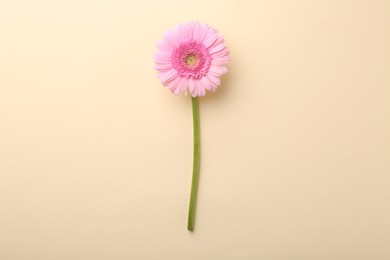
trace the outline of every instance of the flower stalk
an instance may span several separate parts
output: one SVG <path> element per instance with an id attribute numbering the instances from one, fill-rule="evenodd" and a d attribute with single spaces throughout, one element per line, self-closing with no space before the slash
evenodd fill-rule
<path id="1" fill-rule="evenodd" d="M 193 125 L 194 142 L 193 159 L 193 166 L 192 179 L 190 199 L 188 218 L 188 223 L 187 228 L 190 232 L 194 231 L 195 221 L 196 210 L 197 198 L 199 179 L 200 153 L 200 131 L 199 108 L 199 102 L 197 97 L 191 97 L 192 101 Z"/>

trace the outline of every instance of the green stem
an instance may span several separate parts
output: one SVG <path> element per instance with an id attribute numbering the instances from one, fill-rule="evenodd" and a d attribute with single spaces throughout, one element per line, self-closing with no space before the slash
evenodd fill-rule
<path id="1" fill-rule="evenodd" d="M 199 103 L 197 97 L 192 97 L 192 106 L 193 118 L 194 140 L 193 162 L 193 166 L 192 181 L 190 199 L 188 219 L 188 224 L 187 229 L 190 231 L 194 231 L 195 219 L 196 208 L 198 188 L 199 178 L 200 153 L 199 144 L 200 146 L 199 138 L 200 126 L 199 121 L 200 123 L 199 116 Z"/>

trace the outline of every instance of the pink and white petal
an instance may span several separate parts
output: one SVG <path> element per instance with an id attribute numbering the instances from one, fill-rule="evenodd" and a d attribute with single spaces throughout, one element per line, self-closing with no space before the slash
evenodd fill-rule
<path id="1" fill-rule="evenodd" d="M 173 84 L 173 88 L 171 90 L 173 94 L 177 96 L 180 92 L 181 91 L 180 86 L 180 82 L 181 78 L 179 77 L 178 77 L 174 80 L 175 82 Z"/>
<path id="2" fill-rule="evenodd" d="M 171 30 L 166 33 L 165 33 L 164 37 L 164 41 L 168 44 L 171 49 L 173 49 L 178 46 L 178 45 L 180 41 L 177 32 L 175 30 Z"/>
<path id="3" fill-rule="evenodd" d="M 167 73 L 172 69 L 160 69 L 156 71 L 160 72 L 159 73 L 158 77 L 162 83 L 164 83 L 163 80 L 166 74 Z"/>
<path id="4" fill-rule="evenodd" d="M 229 56 L 222 56 L 224 57 L 216 58 L 211 60 L 211 65 L 222 66 L 227 64 L 227 62 L 228 64 L 230 60 Z"/>
<path id="5" fill-rule="evenodd" d="M 177 30 L 178 30 L 178 34 L 181 42 L 184 42 L 189 40 L 189 38 L 187 34 L 187 32 L 186 25 L 184 24 L 179 24 Z"/>
<path id="6" fill-rule="evenodd" d="M 154 68 L 157 70 L 162 71 L 168 71 L 172 69 L 173 69 L 172 64 L 168 63 L 157 63 Z"/>
<path id="7" fill-rule="evenodd" d="M 206 25 L 201 25 L 201 33 L 197 40 L 201 42 L 204 42 L 202 41 L 206 38 L 208 30 L 209 27 Z"/>
<path id="8" fill-rule="evenodd" d="M 216 53 L 223 50 L 225 47 L 223 44 L 219 44 L 209 49 L 209 53 L 211 54 Z"/>
<path id="9" fill-rule="evenodd" d="M 200 82 L 196 79 L 194 80 L 195 88 L 195 96 L 199 96 L 200 92 Z"/>
<path id="10" fill-rule="evenodd" d="M 203 42 L 204 46 L 207 48 L 211 46 L 217 39 L 218 36 L 215 34 L 209 34 Z"/>
<path id="11" fill-rule="evenodd" d="M 164 64 L 171 63 L 171 59 L 163 58 L 157 58 L 159 59 L 155 59 L 155 63 L 158 64 Z"/>
<path id="12" fill-rule="evenodd" d="M 166 73 L 165 74 L 162 80 L 163 84 L 164 83 L 171 81 L 176 77 L 177 77 L 178 73 L 175 69 L 172 69 L 170 70 Z"/>
<path id="13" fill-rule="evenodd" d="M 218 58 L 226 56 L 229 54 L 229 49 L 225 48 L 217 52 L 211 54 L 211 57 L 214 58 Z"/>
<path id="14" fill-rule="evenodd" d="M 209 71 L 208 73 L 217 77 L 221 76 L 222 75 L 227 72 L 227 68 L 226 67 L 218 66 L 210 66 Z"/>
<path id="15" fill-rule="evenodd" d="M 162 51 L 170 53 L 173 49 L 174 48 L 170 47 L 170 45 L 163 40 L 161 40 L 156 43 L 158 44 L 156 44 L 158 48 Z"/>
<path id="16" fill-rule="evenodd" d="M 206 38 L 210 36 L 211 35 L 217 34 L 216 33 L 215 29 L 212 28 L 207 25 L 203 25 L 202 28 L 203 26 L 203 31 L 201 36 L 200 37 L 199 41 L 204 42 Z"/>
<path id="17" fill-rule="evenodd" d="M 171 58 L 171 52 L 159 51 L 158 51 L 153 55 L 153 59 L 157 61 L 158 60 L 170 60 Z"/>
<path id="18" fill-rule="evenodd" d="M 165 75 L 168 71 L 158 71 L 157 76 L 160 81 L 163 82 L 163 77 L 164 79 Z"/>
<path id="19" fill-rule="evenodd" d="M 210 91 L 212 89 L 212 85 L 209 79 L 205 76 L 203 76 L 200 80 L 200 82 L 204 88 Z"/>
<path id="20" fill-rule="evenodd" d="M 177 77 L 172 80 L 165 83 L 165 86 L 172 91 L 176 88 L 177 88 L 178 80 L 179 82 L 179 77 Z"/>
<path id="21" fill-rule="evenodd" d="M 188 82 L 189 88 L 189 90 L 192 96 L 195 97 L 196 97 L 196 84 L 194 79 L 193 78 L 189 78 Z"/>
<path id="22" fill-rule="evenodd" d="M 209 91 L 213 92 L 217 89 L 218 85 L 211 81 L 210 82 L 210 90 Z"/>
<path id="23" fill-rule="evenodd" d="M 208 73 L 207 77 L 213 85 L 212 86 L 215 90 L 221 83 L 221 82 L 219 78 L 209 74 Z"/>
<path id="24" fill-rule="evenodd" d="M 183 78 L 179 76 L 174 79 L 174 81 L 175 81 L 173 86 L 171 90 L 174 95 L 177 95 L 182 91 L 181 86 L 182 82 L 181 84 Z"/>
<path id="25" fill-rule="evenodd" d="M 189 23 L 189 28 L 191 37 L 190 40 L 193 40 L 195 35 L 195 30 L 197 26 L 197 23 L 193 21 Z"/>
<path id="26" fill-rule="evenodd" d="M 206 92 L 206 91 L 200 80 L 196 80 L 197 96 L 204 96 Z"/>
<path id="27" fill-rule="evenodd" d="M 187 36 L 187 41 L 190 41 L 192 38 L 192 30 L 190 24 L 186 24 L 184 27 L 186 38 Z"/>
<path id="28" fill-rule="evenodd" d="M 209 47 L 209 49 L 213 48 L 218 45 L 221 44 L 225 43 L 224 42 L 224 38 L 222 36 L 218 36 L 217 40 Z"/>
<path id="29" fill-rule="evenodd" d="M 166 51 L 158 50 L 154 55 L 155 57 L 160 58 L 169 58 L 171 57 L 171 53 L 170 51 Z"/>
<path id="30" fill-rule="evenodd" d="M 185 92 L 187 91 L 188 87 L 188 78 L 184 77 L 180 77 L 179 85 L 180 91 Z"/>
<path id="31" fill-rule="evenodd" d="M 192 40 L 193 38 L 193 28 L 192 23 L 194 22 L 190 22 L 186 24 L 185 24 L 187 36 L 188 37 L 188 41 Z"/>
<path id="32" fill-rule="evenodd" d="M 221 72 L 222 70 L 222 75 L 227 73 L 228 71 L 227 67 L 225 66 L 212 66 L 210 67 L 214 67 L 220 70 Z"/>
<path id="33" fill-rule="evenodd" d="M 202 25 L 197 22 L 194 24 L 194 28 L 193 39 L 196 41 L 200 41 L 200 38 L 203 32 L 203 28 Z"/>
<path id="34" fill-rule="evenodd" d="M 180 94 L 180 88 L 176 87 L 178 88 L 176 88 L 171 92 L 176 96 Z"/>

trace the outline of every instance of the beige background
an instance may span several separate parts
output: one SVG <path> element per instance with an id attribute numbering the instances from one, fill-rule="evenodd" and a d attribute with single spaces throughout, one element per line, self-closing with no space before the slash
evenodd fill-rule
<path id="1" fill-rule="evenodd" d="M 3 0 L 0 4 L 0 260 L 105 260 L 109 259 L 226 260 L 256 259 L 275 260 L 345 260 L 390 259 L 390 26 L 390 1 L 232 1 L 198 0 L 191 3 L 179 0 L 151 1 L 101 1 L 83 0 L 53 1 Z M 232 62 L 219 90 L 201 100 L 202 160 L 196 233 L 186 231 L 186 225 L 192 162 L 192 123 L 189 97 L 172 95 L 156 80 L 152 57 L 156 42 L 168 28 L 192 19 L 211 24 L 223 34 L 231 51 Z"/>

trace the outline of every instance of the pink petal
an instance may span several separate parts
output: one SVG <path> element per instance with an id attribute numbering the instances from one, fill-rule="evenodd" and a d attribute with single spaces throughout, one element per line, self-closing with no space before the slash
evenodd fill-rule
<path id="1" fill-rule="evenodd" d="M 212 54 L 211 55 L 212 58 L 218 58 L 226 56 L 229 54 L 229 50 L 226 48 L 225 48 L 221 50 Z"/>
<path id="2" fill-rule="evenodd" d="M 179 44 L 179 38 L 176 31 L 172 30 L 165 33 L 164 38 L 165 42 L 173 49 Z"/>
<path id="3" fill-rule="evenodd" d="M 207 48 L 211 46 L 217 39 L 217 35 L 215 34 L 210 34 L 203 42 L 204 46 Z"/>
<path id="4" fill-rule="evenodd" d="M 189 83 L 189 89 L 191 93 L 191 94 L 194 98 L 196 95 L 196 84 L 194 80 L 195 79 L 189 78 L 188 85 Z"/>
<path id="5" fill-rule="evenodd" d="M 200 80 L 196 80 L 197 96 L 204 96 L 206 92 L 205 89 L 202 84 Z"/>
<path id="6" fill-rule="evenodd" d="M 179 80 L 179 77 L 174 78 L 172 81 L 170 81 L 165 84 L 167 88 L 171 90 L 172 91 L 177 88 L 177 84 Z"/>
<path id="7" fill-rule="evenodd" d="M 181 91 L 180 86 L 180 79 L 182 78 L 178 77 L 174 80 L 173 86 L 171 90 L 174 95 L 178 95 L 180 92 Z"/>
<path id="8" fill-rule="evenodd" d="M 175 88 L 172 92 L 173 94 L 177 96 L 177 94 L 178 96 L 180 92 L 180 88 Z"/>
<path id="9" fill-rule="evenodd" d="M 162 80 L 164 84 L 165 83 L 174 79 L 178 74 L 178 72 L 174 69 L 169 70 L 164 76 Z"/>
<path id="10" fill-rule="evenodd" d="M 189 40 L 192 40 L 193 39 L 194 31 L 194 22 L 190 22 L 187 26 L 187 31 L 189 38 Z"/>
<path id="11" fill-rule="evenodd" d="M 156 44 L 159 49 L 166 52 L 170 52 L 172 51 L 172 47 L 164 41 L 162 40 L 161 40 L 156 43 L 158 44 Z"/>
<path id="12" fill-rule="evenodd" d="M 182 92 L 185 92 L 188 88 L 189 82 L 188 84 L 188 79 L 184 77 L 182 77 L 180 78 L 179 87 Z"/>
<path id="13" fill-rule="evenodd" d="M 167 52 L 157 51 L 159 52 L 156 52 L 153 56 L 154 62 L 159 63 L 167 63 L 171 62 L 171 54 Z"/>
<path id="14" fill-rule="evenodd" d="M 212 54 L 220 51 L 224 49 L 226 47 L 222 44 L 220 44 L 216 45 L 217 46 L 211 48 L 209 51 L 210 54 Z"/>
<path id="15" fill-rule="evenodd" d="M 181 42 L 183 42 L 188 41 L 188 38 L 186 30 L 186 25 L 182 24 L 179 24 L 177 29 L 178 31 L 179 37 Z"/>
<path id="16" fill-rule="evenodd" d="M 167 63 L 171 64 L 171 59 L 169 59 L 163 58 L 165 59 L 160 58 L 159 59 L 155 59 L 155 63 L 160 64 L 167 64 Z"/>
<path id="17" fill-rule="evenodd" d="M 203 25 L 202 28 L 203 26 L 203 31 L 201 36 L 200 37 L 199 41 L 203 42 L 209 35 L 211 35 L 215 34 L 215 30 L 207 25 Z"/>
<path id="18" fill-rule="evenodd" d="M 156 52 L 153 56 L 154 60 L 167 59 L 169 59 L 170 61 L 171 55 L 171 54 L 172 53 L 163 51 L 160 51 Z"/>
<path id="19" fill-rule="evenodd" d="M 224 42 L 224 38 L 222 36 L 218 36 L 217 40 L 209 47 L 210 49 L 215 47 L 216 46 L 220 44 L 223 44 Z"/>
<path id="20" fill-rule="evenodd" d="M 210 66 L 209 70 L 209 74 L 213 75 L 218 77 L 227 72 L 227 71 L 226 67 L 216 66 Z"/>
<path id="21" fill-rule="evenodd" d="M 223 56 L 223 57 L 212 59 L 211 64 L 212 65 L 222 66 L 228 63 L 230 60 L 229 56 Z"/>
<path id="22" fill-rule="evenodd" d="M 203 27 L 198 23 L 195 23 L 194 27 L 193 38 L 194 40 L 199 41 L 203 31 Z"/>
<path id="23" fill-rule="evenodd" d="M 214 84 L 213 88 L 214 87 L 215 88 L 220 85 L 221 82 L 219 78 L 209 74 L 208 76 L 207 74 L 207 78 L 211 81 L 210 82 Z"/>
<path id="24" fill-rule="evenodd" d="M 203 76 L 200 80 L 201 83 L 204 88 L 210 91 L 212 89 L 212 85 L 209 79 L 205 76 Z"/>
<path id="25" fill-rule="evenodd" d="M 157 70 L 162 71 L 166 70 L 168 71 L 172 69 L 173 68 L 171 64 L 169 63 L 164 64 L 160 63 L 157 63 L 154 68 Z"/>

